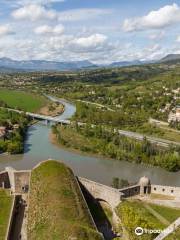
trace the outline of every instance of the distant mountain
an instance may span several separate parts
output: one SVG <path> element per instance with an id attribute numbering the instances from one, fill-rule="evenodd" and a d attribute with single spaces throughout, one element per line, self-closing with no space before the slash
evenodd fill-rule
<path id="1" fill-rule="evenodd" d="M 4 69 L 5 70 L 20 70 L 25 71 L 23 70 L 32 71 L 60 71 L 73 70 L 85 68 L 92 68 L 97 66 L 95 65 L 89 61 L 85 60 L 86 61 L 77 61 L 65 62 L 47 61 L 41 60 L 21 61 L 13 60 L 9 58 L 0 58 L 0 70 Z"/>
<path id="2" fill-rule="evenodd" d="M 132 66 L 141 65 L 145 64 L 166 62 L 171 61 L 180 60 L 180 54 L 171 54 L 158 61 L 142 61 L 138 60 L 130 61 L 125 61 L 113 62 L 109 64 L 101 64 L 97 65 L 87 60 L 81 61 L 75 61 L 63 62 L 53 61 L 37 60 L 21 61 L 13 60 L 9 58 L 0 58 L 0 72 L 5 72 L 3 73 L 10 72 L 18 72 L 39 71 L 67 71 L 85 69 L 107 68 L 125 67 Z"/>
<path id="3" fill-rule="evenodd" d="M 135 60 L 133 61 L 126 61 L 114 62 L 107 66 L 112 67 L 122 67 L 136 65 L 140 65 L 144 63 L 139 60 Z"/>
<path id="4" fill-rule="evenodd" d="M 160 62 L 165 62 L 176 61 L 180 61 L 180 54 L 168 54 L 168 55 L 161 59 Z"/>

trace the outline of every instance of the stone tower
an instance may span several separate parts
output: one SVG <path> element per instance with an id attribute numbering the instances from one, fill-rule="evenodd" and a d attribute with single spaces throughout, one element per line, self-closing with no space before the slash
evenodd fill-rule
<path id="1" fill-rule="evenodd" d="M 141 177 L 139 181 L 140 189 L 140 195 L 142 195 L 149 194 L 151 190 L 151 186 L 150 181 L 148 177 L 144 176 L 145 177 Z"/>

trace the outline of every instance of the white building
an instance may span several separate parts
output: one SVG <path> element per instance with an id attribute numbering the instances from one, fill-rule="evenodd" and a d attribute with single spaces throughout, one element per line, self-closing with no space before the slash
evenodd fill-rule
<path id="1" fill-rule="evenodd" d="M 169 115 L 168 120 L 168 122 L 180 122 L 180 106 L 177 106 L 175 110 L 175 112 L 171 112 Z"/>

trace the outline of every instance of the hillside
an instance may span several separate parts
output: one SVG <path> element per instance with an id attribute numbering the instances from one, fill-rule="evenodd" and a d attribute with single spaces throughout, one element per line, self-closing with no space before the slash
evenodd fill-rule
<path id="1" fill-rule="evenodd" d="M 72 171 L 63 164 L 55 161 L 46 161 L 32 171 L 29 208 L 28 223 L 28 240 L 43 240 L 47 239 L 52 240 L 65 240 L 69 239 L 88 240 L 101 240 L 101 237 L 94 227 L 83 199 L 82 198 L 73 174 Z"/>
<path id="2" fill-rule="evenodd" d="M 65 62 L 51 61 L 39 60 L 35 60 L 23 61 L 13 60 L 9 58 L 0 58 L 0 71 L 4 72 L 25 71 L 54 71 L 73 70 L 78 69 L 91 67 L 95 67 L 96 66 L 92 63 L 86 60 L 82 61 L 73 61 Z"/>
<path id="3" fill-rule="evenodd" d="M 176 61 L 180 61 L 180 54 L 168 54 L 168 55 L 161 59 L 160 62 L 167 62 Z"/>

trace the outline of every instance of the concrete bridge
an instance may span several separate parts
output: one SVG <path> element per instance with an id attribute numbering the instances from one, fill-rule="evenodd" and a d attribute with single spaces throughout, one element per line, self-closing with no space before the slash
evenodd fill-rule
<path id="1" fill-rule="evenodd" d="M 87 178 L 78 177 L 79 182 L 85 187 L 88 191 L 95 199 L 104 201 L 108 203 L 112 208 L 113 209 L 118 206 L 121 201 L 121 197 L 123 196 L 123 193 L 119 191 L 119 190 L 102 184 L 86 179 Z"/>
<path id="2" fill-rule="evenodd" d="M 26 114 L 24 115 L 29 116 L 36 119 L 40 120 L 44 120 L 48 122 L 61 123 L 59 124 L 67 125 L 71 124 L 71 121 L 69 120 L 63 120 L 56 118 L 58 117 L 53 117 L 40 114 L 33 113 L 29 112 L 26 112 L 14 109 L 8 108 L 4 108 L 7 110 L 11 112 L 15 112 L 21 114 Z"/>

